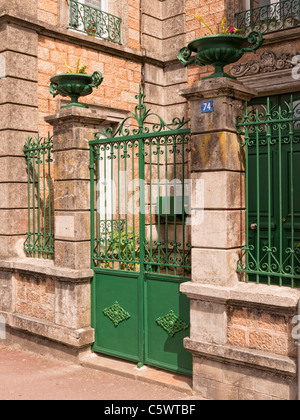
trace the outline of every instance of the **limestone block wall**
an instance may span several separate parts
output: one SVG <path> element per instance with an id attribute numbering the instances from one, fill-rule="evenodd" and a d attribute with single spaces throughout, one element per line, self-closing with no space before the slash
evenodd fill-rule
<path id="1" fill-rule="evenodd" d="M 295 326 L 292 322 L 293 316 L 297 315 L 296 309 L 293 314 L 289 314 L 272 311 L 267 312 L 261 309 L 244 308 L 228 306 L 228 329 L 227 336 L 228 344 L 244 348 L 260 350 L 279 355 L 293 357 L 297 357 L 297 347 L 295 341 L 292 337 L 292 331 Z"/>
<path id="2" fill-rule="evenodd" d="M 23 344 L 44 353 L 56 353 L 63 357 L 77 357 L 81 351 L 91 346 L 94 338 L 94 333 L 91 327 L 91 309 L 90 286 L 91 270 L 77 270 L 55 268 L 53 261 L 38 261 L 24 258 L 0 262 L 0 314 L 6 321 L 6 343 L 16 343 Z"/>

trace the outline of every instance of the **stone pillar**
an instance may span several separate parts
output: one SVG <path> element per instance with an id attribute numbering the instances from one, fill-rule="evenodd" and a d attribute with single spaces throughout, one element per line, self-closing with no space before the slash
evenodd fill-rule
<path id="1" fill-rule="evenodd" d="M 27 177 L 25 160 L 23 150 L 26 137 L 36 135 L 38 131 L 38 76 L 37 71 L 38 35 L 35 31 L 10 20 L 8 16 L 2 16 L 0 28 L 1 41 L 0 46 L 0 173 L 0 258 L 23 256 L 23 245 L 27 228 Z M 13 14 L 31 18 L 37 15 L 37 2 L 29 0 L 22 1 L 16 0 L 9 2 L 0 0 L 0 11 L 4 9 Z"/>
<path id="2" fill-rule="evenodd" d="M 181 94 L 190 101 L 191 109 L 192 153 L 191 175 L 194 187 L 192 194 L 192 213 L 195 218 L 192 230 L 192 282 L 220 286 L 231 286 L 238 282 L 238 276 L 236 272 L 237 263 L 241 247 L 244 243 L 244 213 L 245 209 L 244 196 L 244 158 L 235 126 L 236 117 L 242 108 L 243 101 L 253 97 L 254 93 L 238 82 L 230 79 L 222 78 L 202 81 L 190 89 L 184 90 Z M 191 304 L 191 338 L 220 345 L 225 344 L 227 337 L 227 316 L 224 301 L 221 297 L 213 302 L 209 298 L 207 301 L 192 299 Z M 203 197 L 195 190 L 198 180 L 203 181 L 204 195 L 204 203 L 199 202 Z M 211 101 L 212 112 L 201 113 L 202 103 Z M 189 284 L 184 284 L 181 290 L 189 294 Z M 204 217 L 196 217 L 204 206 Z"/>
<path id="3" fill-rule="evenodd" d="M 238 280 L 236 269 L 240 247 L 245 243 L 244 234 L 244 212 L 245 208 L 244 179 L 245 166 L 243 152 L 236 130 L 236 117 L 243 107 L 243 101 L 251 99 L 256 93 L 231 79 L 221 78 L 219 79 L 205 80 L 191 89 L 187 89 L 181 93 L 191 102 L 192 159 L 192 181 L 201 180 L 204 184 L 204 219 L 199 224 L 195 223 L 192 230 L 192 238 L 193 252 L 192 256 L 193 270 L 193 282 L 198 282 L 226 286 L 235 284 Z M 195 192 L 192 199 L 192 208 L 194 213 L 203 208 L 203 203 L 199 202 L 199 194 Z M 213 112 L 201 113 L 201 103 L 213 100 Z"/>
<path id="4" fill-rule="evenodd" d="M 238 282 L 238 276 L 236 272 L 237 263 L 241 247 L 244 243 L 244 214 L 245 210 L 244 195 L 244 158 L 236 130 L 236 117 L 242 108 L 243 102 L 253 97 L 255 93 L 236 81 L 224 78 L 203 81 L 181 93 L 190 101 L 191 109 L 192 153 L 191 175 L 194 187 L 192 194 L 192 213 L 195 218 L 192 230 L 192 282 L 218 286 L 232 286 Z M 226 344 L 227 334 L 227 317 L 226 308 L 223 297 L 213 300 L 191 299 L 191 338 L 209 343 L 221 345 Z M 198 180 L 203 181 L 204 195 L 204 203 L 199 202 L 202 197 L 196 189 Z M 201 110 L 204 102 L 210 102 L 210 112 L 204 113 Z M 189 294 L 191 284 L 185 284 L 181 287 L 183 292 Z M 204 217 L 197 217 L 198 213 L 204 208 Z"/>
<path id="5" fill-rule="evenodd" d="M 192 281 L 181 284 L 181 291 L 191 299 L 191 321 L 190 336 L 184 340 L 184 347 L 193 354 L 193 377 L 194 391 L 209 399 L 237 400 L 250 399 L 294 399 L 296 394 L 297 365 L 294 357 L 296 348 L 291 336 L 292 317 L 296 315 L 300 292 L 296 290 L 253 284 L 242 282 L 237 273 L 237 262 L 241 253 L 240 247 L 245 244 L 245 158 L 243 149 L 240 145 L 241 140 L 236 133 L 236 116 L 244 109 L 244 101 L 252 98 L 256 92 L 243 86 L 239 81 L 223 78 L 203 81 L 191 88 L 180 93 L 190 101 L 192 141 L 192 179 L 204 181 L 204 203 L 199 200 L 200 194 L 196 189 L 192 193 L 192 213 L 199 224 L 192 227 Z M 213 112 L 201 113 L 202 102 L 213 101 Z M 204 206 L 204 219 L 202 216 Z"/>
<path id="6" fill-rule="evenodd" d="M 55 266 L 69 268 L 74 270 L 90 268 L 91 264 L 90 257 L 90 203 L 89 140 L 93 139 L 94 133 L 99 130 L 100 124 L 107 118 L 88 109 L 76 107 L 72 107 L 60 111 L 56 114 L 45 118 L 46 122 L 54 126 L 53 144 L 54 154 L 54 216 L 55 232 L 54 236 L 55 244 Z"/>

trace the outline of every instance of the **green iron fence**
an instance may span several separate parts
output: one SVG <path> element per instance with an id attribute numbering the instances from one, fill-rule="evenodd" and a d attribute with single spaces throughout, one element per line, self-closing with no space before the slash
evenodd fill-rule
<path id="1" fill-rule="evenodd" d="M 70 0 L 70 19 L 69 28 L 85 33 L 91 36 L 95 36 L 116 43 L 121 44 L 121 27 L 122 19 L 118 17 L 77 1 L 75 0 Z"/>
<path id="2" fill-rule="evenodd" d="M 244 138 L 241 146 L 245 149 L 246 163 L 246 231 L 247 239 L 246 244 L 242 249 L 242 255 L 238 263 L 238 272 L 247 274 L 247 281 L 284 286 L 299 287 L 300 283 L 300 137 L 300 95 L 295 94 L 261 99 L 255 104 L 246 104 L 244 116 L 237 119 L 237 130 Z"/>
<path id="3" fill-rule="evenodd" d="M 52 138 L 49 134 L 46 138 L 38 136 L 34 138 L 28 137 L 24 147 L 24 152 L 26 159 L 27 168 L 28 202 L 28 231 L 26 234 L 26 239 L 24 245 L 24 251 L 28 257 L 39 258 L 52 259 L 54 254 L 54 245 L 52 229 L 53 225 L 53 220 L 51 199 L 52 197 L 51 169 L 53 146 Z"/>
<path id="4" fill-rule="evenodd" d="M 191 251 L 190 228 L 187 221 L 190 207 L 189 186 L 187 180 L 189 179 L 190 129 L 182 128 L 187 122 L 182 120 L 174 120 L 173 128 L 169 127 L 159 118 L 159 124 L 154 124 L 150 133 L 150 127 L 144 126 L 145 119 L 155 115 L 150 113 L 142 103 L 143 96 L 140 92 L 138 105 L 134 115 L 123 122 L 116 133 L 106 130 L 95 135 L 95 140 L 91 142 L 91 161 L 92 179 L 98 180 L 92 184 L 91 198 L 93 207 L 97 202 L 97 211 L 93 214 L 92 227 L 92 240 L 93 245 L 92 259 L 94 268 L 98 267 L 129 271 L 140 271 L 142 266 L 147 273 L 189 276 L 191 268 Z M 126 125 L 132 118 L 139 127 L 130 132 Z"/>
<path id="5" fill-rule="evenodd" d="M 246 34 L 250 33 L 254 30 L 264 33 L 268 33 L 299 26 L 300 20 L 300 0 L 285 0 L 279 2 L 257 8 L 253 8 L 236 14 L 236 26 Z"/>

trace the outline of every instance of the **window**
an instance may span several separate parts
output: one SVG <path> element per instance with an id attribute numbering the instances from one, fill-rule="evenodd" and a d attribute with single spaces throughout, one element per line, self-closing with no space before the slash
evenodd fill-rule
<path id="1" fill-rule="evenodd" d="M 69 28 L 86 34 L 90 36 L 105 39 L 109 41 L 121 44 L 121 19 L 113 15 L 108 13 L 108 0 L 70 0 L 70 19 Z"/>
<path id="2" fill-rule="evenodd" d="M 247 34 L 254 30 L 257 30 L 263 33 L 267 33 L 281 30 L 299 26 L 300 20 L 300 0 L 285 0 L 281 1 L 271 0 L 246 0 L 245 5 L 247 10 L 236 14 L 237 20 L 237 27 L 243 30 Z"/>

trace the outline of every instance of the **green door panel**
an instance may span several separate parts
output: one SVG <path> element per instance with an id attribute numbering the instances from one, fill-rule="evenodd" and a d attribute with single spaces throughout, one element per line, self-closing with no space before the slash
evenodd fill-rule
<path id="1" fill-rule="evenodd" d="M 108 272 L 104 270 L 95 272 L 93 288 L 95 303 L 93 321 L 95 329 L 95 342 L 93 348 L 94 351 L 100 351 L 104 353 L 136 361 L 140 361 L 142 343 L 140 338 L 141 318 L 140 289 L 139 275 L 132 273 L 125 273 L 121 271 Z"/>
<path id="2" fill-rule="evenodd" d="M 183 346 L 183 339 L 189 335 L 190 313 L 189 299 L 179 291 L 180 283 L 172 279 L 164 280 L 157 277 L 145 278 L 145 289 L 146 321 L 145 327 L 146 337 L 145 361 L 153 365 L 186 374 L 191 374 L 192 368 L 192 356 Z"/>

